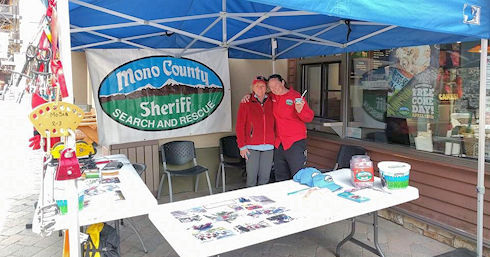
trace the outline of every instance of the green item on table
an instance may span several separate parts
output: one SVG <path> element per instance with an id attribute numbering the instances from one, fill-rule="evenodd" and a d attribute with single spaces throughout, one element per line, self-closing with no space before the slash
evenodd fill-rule
<path id="1" fill-rule="evenodd" d="M 66 214 L 68 211 L 67 204 L 67 200 L 56 200 L 56 202 L 59 208 L 62 215 Z M 83 194 L 79 196 L 79 210 L 82 210 L 84 206 L 84 196 Z"/>
<path id="2" fill-rule="evenodd" d="M 87 179 L 96 178 L 100 178 L 100 173 L 98 172 L 85 172 L 85 176 Z"/>

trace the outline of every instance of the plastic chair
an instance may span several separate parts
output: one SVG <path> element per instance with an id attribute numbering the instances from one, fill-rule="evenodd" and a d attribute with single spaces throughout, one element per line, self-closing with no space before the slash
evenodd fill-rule
<path id="1" fill-rule="evenodd" d="M 236 168 L 245 169 L 246 166 L 245 159 L 241 158 L 240 151 L 236 142 L 237 138 L 236 136 L 228 136 L 220 138 L 219 148 L 220 152 L 220 162 L 216 176 L 216 189 L 219 185 L 219 179 L 220 175 L 222 176 L 223 192 L 225 192 L 225 167 L 229 167 Z"/>
<path id="2" fill-rule="evenodd" d="M 334 170 L 345 168 L 350 168 L 350 161 L 353 155 L 365 155 L 367 152 L 365 148 L 359 146 L 349 145 L 341 145 L 339 151 L 337 155 L 337 161 Z"/>
<path id="3" fill-rule="evenodd" d="M 321 172 L 328 172 L 344 168 L 350 168 L 350 161 L 353 155 L 363 155 L 367 154 L 367 151 L 363 147 L 351 145 L 341 145 L 337 155 L 335 167 L 331 170 L 327 169 L 320 169 Z"/>
<path id="4" fill-rule="evenodd" d="M 192 141 L 173 141 L 160 146 L 160 150 L 163 167 L 163 174 L 159 186 L 157 196 L 158 200 L 160 197 L 161 191 L 166 174 L 168 178 L 169 192 L 170 202 L 173 202 L 173 197 L 171 177 L 174 176 L 196 176 L 195 190 L 197 193 L 198 187 L 199 177 L 201 173 L 205 173 L 206 175 L 210 195 L 212 194 L 212 190 L 209 177 L 208 170 L 207 168 L 197 164 L 197 162 L 194 144 Z M 189 168 L 186 168 L 178 170 L 171 170 L 167 168 L 167 164 L 174 165 L 183 165 L 188 163 L 192 161 L 193 166 Z"/>
<path id="5" fill-rule="evenodd" d="M 132 165 L 140 177 L 141 177 L 143 173 L 144 173 L 146 169 L 146 165 L 142 163 L 133 163 Z"/>

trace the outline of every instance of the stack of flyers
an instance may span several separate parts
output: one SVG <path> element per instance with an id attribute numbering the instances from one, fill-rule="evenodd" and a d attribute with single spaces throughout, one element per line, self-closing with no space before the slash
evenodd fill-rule
<path id="1" fill-rule="evenodd" d="M 272 215 L 284 213 L 286 210 L 286 208 L 282 207 L 268 207 L 270 208 L 262 209 L 257 209 L 250 212 L 246 215 L 256 218 L 259 217 L 262 215 Z"/>
<path id="2" fill-rule="evenodd" d="M 259 196 L 251 196 L 250 198 L 253 200 L 262 204 L 266 204 L 273 203 L 275 202 L 271 199 L 265 196 L 261 195 Z"/>
<path id="3" fill-rule="evenodd" d="M 271 216 L 273 217 L 269 217 L 266 219 L 272 222 L 277 225 L 287 223 L 293 220 L 293 218 L 287 215 L 283 214 L 278 214 L 280 215 Z"/>
<path id="4" fill-rule="evenodd" d="M 259 229 L 268 227 L 270 226 L 267 222 L 263 221 L 261 221 L 257 223 L 246 223 L 241 225 L 237 225 L 234 227 L 235 231 L 239 232 L 240 233 L 244 233 Z"/>
<path id="5" fill-rule="evenodd" d="M 204 242 L 208 242 L 213 240 L 217 240 L 223 238 L 235 235 L 235 233 L 231 230 L 222 227 L 218 227 L 216 228 L 212 228 L 207 230 L 194 232 L 193 235 L 195 237 L 201 241 Z"/>
<path id="6" fill-rule="evenodd" d="M 249 203 L 247 205 L 246 203 L 243 207 L 248 210 L 253 210 L 262 208 L 262 206 L 257 204 Z"/>
<path id="7" fill-rule="evenodd" d="M 206 215 L 205 216 L 210 219 L 217 221 L 225 221 L 230 223 L 238 217 L 238 214 L 234 212 L 228 211 L 222 211 L 214 214 Z"/>
<path id="8" fill-rule="evenodd" d="M 200 221 L 202 219 L 200 215 L 195 214 L 184 211 L 174 211 L 170 213 L 178 220 L 182 223 L 187 223 L 196 221 Z"/>
<path id="9" fill-rule="evenodd" d="M 111 177 L 109 178 L 103 178 L 100 183 L 103 184 L 108 184 L 112 183 L 117 184 L 115 183 L 120 183 L 120 181 L 118 177 Z"/>

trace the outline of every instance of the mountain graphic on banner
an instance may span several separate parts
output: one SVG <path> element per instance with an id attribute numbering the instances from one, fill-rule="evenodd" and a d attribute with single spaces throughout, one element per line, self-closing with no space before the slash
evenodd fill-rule
<path id="1" fill-rule="evenodd" d="M 173 95 L 178 94 L 182 95 L 199 94 L 205 93 L 224 92 L 223 87 L 213 84 L 208 86 L 199 84 L 193 85 L 183 84 L 172 79 L 169 79 L 159 87 L 156 87 L 150 84 L 141 87 L 132 92 L 128 93 L 118 93 L 107 96 L 100 96 L 99 99 L 101 103 L 108 102 L 116 100 L 135 99 L 144 97 L 159 96 Z"/>

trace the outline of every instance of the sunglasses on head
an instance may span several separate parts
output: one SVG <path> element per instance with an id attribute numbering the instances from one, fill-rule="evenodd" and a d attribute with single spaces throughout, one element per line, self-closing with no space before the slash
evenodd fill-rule
<path id="1" fill-rule="evenodd" d="M 266 80 L 268 79 L 263 76 L 258 76 L 257 75 L 256 80 L 268 81 Z"/>
<path id="2" fill-rule="evenodd" d="M 274 79 L 277 79 L 282 82 L 283 80 L 281 75 L 277 74 L 273 74 L 269 76 L 268 80 L 276 78 Z"/>

